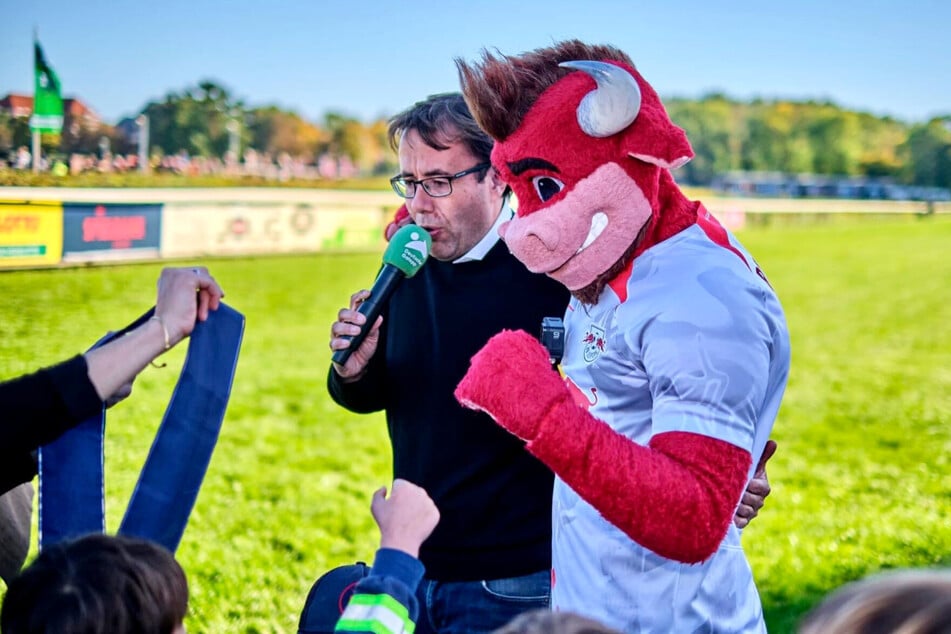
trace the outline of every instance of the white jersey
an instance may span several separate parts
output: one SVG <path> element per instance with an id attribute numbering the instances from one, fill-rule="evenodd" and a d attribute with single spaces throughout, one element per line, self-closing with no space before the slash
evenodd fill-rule
<path id="1" fill-rule="evenodd" d="M 788 333 L 780 303 L 753 260 L 733 237 L 708 217 L 639 255 L 631 268 L 605 289 L 595 306 L 586 306 L 573 299 L 566 313 L 564 372 L 577 400 L 598 418 L 626 437 L 645 446 L 655 434 L 674 431 L 690 432 L 727 441 L 753 455 L 750 476 L 770 434 L 787 380 L 790 357 Z M 557 477 L 553 503 L 553 609 L 582 613 L 625 632 L 765 632 L 761 604 L 736 528 L 731 522 L 727 536 L 715 554 L 702 564 L 690 565 L 666 559 L 632 541 Z"/>

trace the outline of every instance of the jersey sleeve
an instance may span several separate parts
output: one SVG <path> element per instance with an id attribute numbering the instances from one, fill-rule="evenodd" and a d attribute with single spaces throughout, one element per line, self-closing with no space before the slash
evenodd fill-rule
<path id="1" fill-rule="evenodd" d="M 678 301 L 664 306 L 638 335 L 641 341 L 633 342 L 640 349 L 652 399 L 652 436 L 669 432 L 687 432 L 722 440 L 749 452 L 753 447 L 757 417 L 766 395 L 769 375 L 771 331 L 762 306 L 762 292 L 754 286 L 733 290 L 716 290 L 737 279 L 729 275 L 722 279 L 714 273 L 699 277 L 695 282 L 677 294 Z"/>
<path id="2" fill-rule="evenodd" d="M 353 595 L 335 627 L 335 632 L 409 634 L 414 631 L 419 612 L 419 608 L 415 593 L 424 572 L 423 565 L 418 559 L 398 550 L 382 548 L 377 551 L 374 563 L 369 575 L 358 583 Z"/>

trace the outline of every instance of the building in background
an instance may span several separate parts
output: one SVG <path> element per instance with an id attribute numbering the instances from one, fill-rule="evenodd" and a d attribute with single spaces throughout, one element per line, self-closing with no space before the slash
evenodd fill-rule
<path id="1" fill-rule="evenodd" d="M 81 128 L 96 129 L 100 127 L 102 121 L 99 115 L 82 101 L 76 98 L 64 98 L 63 102 L 64 110 L 64 129 L 69 130 L 75 137 Z M 0 112 L 5 112 L 16 118 L 29 118 L 33 112 L 33 96 L 11 93 L 0 99 Z"/>

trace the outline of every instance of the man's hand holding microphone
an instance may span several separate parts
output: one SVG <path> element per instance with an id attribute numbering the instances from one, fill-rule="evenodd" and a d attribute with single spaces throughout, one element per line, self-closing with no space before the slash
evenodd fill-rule
<path id="1" fill-rule="evenodd" d="M 402 227 L 392 236 L 383 257 L 383 265 L 371 290 L 361 290 L 351 296 L 349 308 L 339 310 L 337 321 L 332 325 L 330 347 L 333 352 L 332 360 L 336 372 L 347 382 L 359 379 L 376 350 L 382 320 L 381 312 L 402 279 L 416 275 L 430 255 L 431 239 L 426 230 L 411 224 Z"/>

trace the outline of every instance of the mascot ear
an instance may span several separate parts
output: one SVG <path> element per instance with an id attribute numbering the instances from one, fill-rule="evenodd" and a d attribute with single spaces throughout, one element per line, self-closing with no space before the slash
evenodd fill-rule
<path id="1" fill-rule="evenodd" d="M 642 95 L 639 113 L 633 123 L 620 133 L 623 137 L 620 146 L 631 157 L 657 166 L 664 169 L 678 168 L 688 162 L 694 155 L 684 130 L 671 121 L 657 93 L 633 67 L 622 65 L 635 79 Z"/>
<path id="2" fill-rule="evenodd" d="M 670 122 L 665 113 L 662 113 L 663 120 L 660 126 L 655 124 L 647 127 L 640 126 L 641 118 L 649 118 L 642 108 L 638 121 L 625 132 L 626 137 L 622 145 L 631 157 L 669 170 L 679 167 L 687 163 L 694 155 L 691 147 L 683 130 Z"/>

